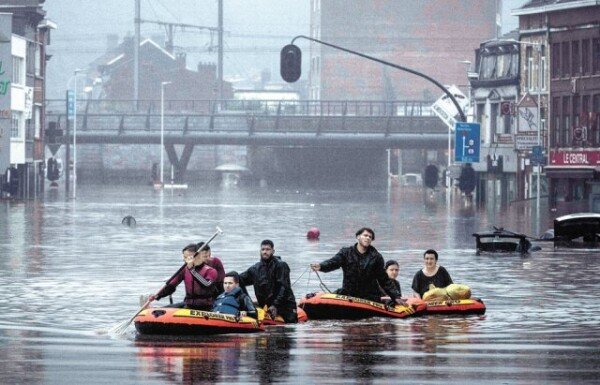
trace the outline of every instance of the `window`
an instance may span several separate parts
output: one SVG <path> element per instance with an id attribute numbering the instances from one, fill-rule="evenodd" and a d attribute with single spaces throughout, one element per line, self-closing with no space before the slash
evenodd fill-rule
<path id="1" fill-rule="evenodd" d="M 551 138 L 551 147 L 555 147 L 559 146 L 560 142 L 560 131 L 561 133 L 560 126 L 560 98 L 556 96 L 553 100 L 552 108 L 553 118 L 553 134 Z"/>
<path id="2" fill-rule="evenodd" d="M 570 70 L 570 55 L 569 42 L 563 42 L 561 51 L 562 57 L 562 71 L 561 76 L 566 77 L 568 77 L 571 71 Z"/>
<path id="3" fill-rule="evenodd" d="M 592 70 L 594 74 L 599 73 L 600 73 L 600 38 L 594 38 L 592 41 L 592 52 L 593 50 L 592 57 Z"/>
<path id="4" fill-rule="evenodd" d="M 491 55 L 487 55 L 489 56 L 484 56 L 481 64 L 480 75 L 481 79 L 483 79 L 487 80 L 495 78 L 495 71 L 496 57 Z"/>
<path id="5" fill-rule="evenodd" d="M 600 94 L 593 95 L 593 110 L 594 114 L 591 116 L 595 117 L 591 123 L 593 126 L 592 128 L 594 144 L 596 146 L 600 145 Z"/>
<path id="6" fill-rule="evenodd" d="M 511 61 L 512 55 L 509 53 L 504 54 L 498 55 L 497 60 L 497 77 L 500 78 L 504 78 L 512 76 L 510 72 L 511 68 Z"/>
<path id="7" fill-rule="evenodd" d="M 40 139 L 41 123 L 41 107 L 36 105 L 35 107 L 34 105 L 34 119 L 35 129 L 34 136 L 36 139 Z"/>
<path id="8" fill-rule="evenodd" d="M 541 64 L 540 62 L 541 68 L 541 80 L 540 78 L 541 84 L 541 90 L 546 90 L 546 75 L 547 71 L 546 64 L 546 58 L 544 55 L 541 59 Z"/>
<path id="9" fill-rule="evenodd" d="M 12 57 L 13 61 L 13 69 L 12 84 L 17 85 L 24 85 L 25 83 L 24 64 L 23 66 L 24 59 L 20 57 L 14 56 Z"/>
<path id="10" fill-rule="evenodd" d="M 552 78 L 558 78 L 561 76 L 561 72 L 560 63 L 561 63 L 560 56 L 560 45 L 559 43 L 556 43 L 552 44 L 552 53 L 551 51 L 552 59 Z"/>
<path id="11" fill-rule="evenodd" d="M 570 142 L 570 134 L 571 130 L 570 119 L 570 98 L 567 96 L 563 97 L 562 104 L 562 111 L 563 123 L 561 129 L 562 133 L 561 138 L 561 146 L 567 146 Z"/>
<path id="12" fill-rule="evenodd" d="M 533 81 L 534 73 L 534 69 L 533 58 L 529 57 L 527 61 L 527 90 L 532 91 L 534 88 Z"/>
<path id="13" fill-rule="evenodd" d="M 581 47 L 582 63 L 581 61 L 582 67 L 582 71 L 581 71 L 583 75 L 589 75 L 590 71 L 589 61 L 590 57 L 590 43 L 589 39 L 584 39 L 586 40 L 582 40 Z"/>
<path id="14" fill-rule="evenodd" d="M 11 138 L 20 138 L 21 134 L 21 129 L 22 112 L 18 111 L 13 111 L 12 113 L 11 130 Z"/>
<path id="15" fill-rule="evenodd" d="M 580 74 L 581 70 L 580 65 L 581 65 L 580 58 L 579 45 L 579 41 L 574 41 L 571 43 L 572 69 L 572 75 L 575 76 Z"/>
<path id="16" fill-rule="evenodd" d="M 35 55 L 35 75 L 38 76 L 42 75 L 41 72 L 42 65 L 41 50 L 41 46 L 39 45 L 36 46 Z"/>
<path id="17" fill-rule="evenodd" d="M 580 120 L 581 104 L 581 100 L 580 96 L 576 95 L 575 94 L 572 98 L 573 114 L 573 127 L 580 127 Z"/>
<path id="18" fill-rule="evenodd" d="M 539 50 L 538 55 L 541 55 L 540 62 L 540 79 L 538 79 L 540 88 L 542 90 L 546 90 L 547 67 L 546 64 L 546 46 L 542 45 L 541 45 Z"/>
<path id="19" fill-rule="evenodd" d="M 526 82 L 526 89 L 529 91 L 533 90 L 533 74 L 534 70 L 533 61 L 533 56 L 532 58 L 533 51 L 531 46 L 527 46 L 529 47 L 526 47 L 526 64 L 527 68 L 526 71 L 527 75 Z"/>
<path id="20" fill-rule="evenodd" d="M 28 42 L 27 45 L 26 67 L 27 72 L 25 72 L 29 75 L 31 75 L 35 73 L 35 58 L 36 60 L 35 51 L 35 44 L 32 42 Z"/>

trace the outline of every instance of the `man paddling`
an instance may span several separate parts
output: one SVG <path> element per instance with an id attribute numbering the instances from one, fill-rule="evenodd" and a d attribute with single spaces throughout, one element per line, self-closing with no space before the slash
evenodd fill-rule
<path id="1" fill-rule="evenodd" d="M 183 302 L 165 306 L 168 307 L 176 307 L 193 309 L 211 311 L 216 291 L 215 283 L 218 278 L 218 272 L 207 264 L 209 253 L 197 252 L 198 248 L 197 244 L 188 244 L 182 251 L 185 264 L 167 283 L 159 292 L 149 297 L 149 301 L 159 300 L 174 293 L 178 285 L 184 280 L 185 286 L 186 294 Z"/>
<path id="2" fill-rule="evenodd" d="M 401 298 L 399 292 L 385 272 L 383 257 L 371 244 L 375 237 L 374 231 L 366 226 L 356 232 L 357 243 L 352 246 L 343 248 L 332 258 L 320 263 L 311 263 L 311 269 L 316 272 L 320 271 L 327 272 L 342 268 L 343 272 L 343 283 L 341 289 L 336 290 L 336 293 L 370 300 L 377 302 L 381 301 L 380 286 L 392 300 L 398 304 L 406 305 L 406 301 Z"/>

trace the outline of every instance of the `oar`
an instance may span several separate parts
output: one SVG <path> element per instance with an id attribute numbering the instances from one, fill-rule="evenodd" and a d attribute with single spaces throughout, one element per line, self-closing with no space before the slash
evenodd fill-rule
<path id="1" fill-rule="evenodd" d="M 151 301 L 149 298 L 136 313 L 130 318 L 124 321 L 109 329 L 109 334 L 116 334 L 118 335 L 123 334 L 136 317 L 145 309 L 150 305 Z M 204 243 L 196 253 L 198 253 L 208 246 L 211 241 L 215 239 L 219 235 L 224 232 L 218 227 L 216 227 L 217 230 L 209 240 Z M 170 277 L 157 293 L 163 290 L 166 285 L 185 268 L 187 264 L 184 263 L 178 270 L 177 272 Z"/>

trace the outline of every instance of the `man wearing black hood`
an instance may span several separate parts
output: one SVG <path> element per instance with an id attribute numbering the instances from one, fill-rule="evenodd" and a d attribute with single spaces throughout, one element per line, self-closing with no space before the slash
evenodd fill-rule
<path id="1" fill-rule="evenodd" d="M 337 290 L 336 293 L 370 300 L 380 302 L 381 300 L 380 286 L 390 298 L 398 304 L 405 305 L 406 303 L 400 296 L 400 294 L 392 282 L 387 275 L 384 268 L 384 260 L 382 256 L 371 244 L 375 237 L 374 231 L 368 227 L 363 227 L 356 232 L 357 243 L 353 246 L 343 248 L 332 258 L 323 262 L 311 264 L 311 270 L 327 272 L 342 268 L 343 272 L 343 281 L 342 288 Z"/>
<path id="2" fill-rule="evenodd" d="M 240 286 L 244 286 L 253 285 L 258 304 L 261 308 L 266 305 L 270 314 L 273 319 L 278 315 L 282 317 L 286 323 L 294 323 L 298 322 L 295 297 L 291 288 L 289 266 L 278 257 L 274 255 L 274 243 L 268 239 L 262 241 L 260 253 L 261 261 L 252 266 L 246 271 L 240 274 Z"/>

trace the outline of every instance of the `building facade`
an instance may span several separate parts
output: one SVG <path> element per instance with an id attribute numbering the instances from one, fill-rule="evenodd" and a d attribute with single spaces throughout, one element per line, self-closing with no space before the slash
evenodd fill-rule
<path id="1" fill-rule="evenodd" d="M 0 1 L 0 12 L 12 15 L 12 32 L 10 40 L 10 64 L 11 68 L 10 89 L 10 166 L 0 171 L 4 174 L 3 196 L 17 198 L 33 198 L 43 191 L 45 166 L 44 143 L 44 128 L 45 78 L 47 58 L 46 47 L 49 43 L 50 31 L 56 27 L 53 23 L 45 18 L 45 12 L 42 8 L 43 0 L 5 1 Z"/>
<path id="2" fill-rule="evenodd" d="M 519 97 L 520 64 L 519 55 L 519 43 L 515 41 L 516 31 L 499 39 L 492 40 L 482 43 L 476 51 L 475 65 L 477 77 L 470 79 L 472 101 L 474 109 L 474 120 L 481 124 L 481 155 L 480 162 L 473 164 L 473 168 L 479 173 L 478 191 L 478 200 L 491 202 L 497 198 L 496 203 L 503 204 L 516 199 L 518 194 L 517 177 L 517 169 L 518 161 L 515 149 L 515 136 L 517 132 L 517 120 L 514 113 Z"/>
<path id="3" fill-rule="evenodd" d="M 311 37 L 344 47 L 424 73 L 444 84 L 466 85 L 465 62 L 481 42 L 497 36 L 496 19 L 497 1 L 461 0 L 431 0 L 424 2 L 416 2 L 408 0 L 375 0 L 350 2 L 346 0 L 311 0 Z M 318 100 L 435 100 L 443 93 L 431 83 L 414 75 L 316 43 L 310 43 L 309 99 Z"/>
<path id="4" fill-rule="evenodd" d="M 549 73 L 547 113 L 542 110 L 542 120 L 547 116 L 548 134 L 544 144 L 548 159 L 545 174 L 548 181 L 548 206 L 559 213 L 568 213 L 580 211 L 600 211 L 600 6 L 600 2 L 596 0 L 559 1 L 555 0 L 533 0 L 512 13 L 519 16 L 521 38 L 547 40 Z"/>

